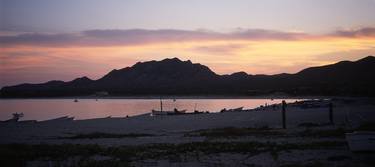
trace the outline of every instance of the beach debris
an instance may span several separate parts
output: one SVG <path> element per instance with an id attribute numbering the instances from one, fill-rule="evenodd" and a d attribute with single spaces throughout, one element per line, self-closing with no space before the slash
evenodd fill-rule
<path id="1" fill-rule="evenodd" d="M 19 119 L 25 115 L 22 113 L 16 113 L 18 112 L 11 114 L 14 116 L 12 118 L 4 121 L 0 121 L 3 122 L 18 122 Z"/>
<path id="2" fill-rule="evenodd" d="M 22 113 L 16 113 L 18 112 L 11 114 L 13 115 L 13 119 L 20 120 L 18 119 L 24 116 L 24 114 Z"/>

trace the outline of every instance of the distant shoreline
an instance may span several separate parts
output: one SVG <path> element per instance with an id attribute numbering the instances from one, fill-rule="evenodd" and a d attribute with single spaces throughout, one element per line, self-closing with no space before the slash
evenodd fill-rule
<path id="1" fill-rule="evenodd" d="M 372 98 L 370 97 L 363 97 L 341 96 L 274 96 L 270 95 L 260 96 L 235 96 L 221 95 L 223 96 L 217 95 L 209 95 L 201 96 L 197 95 L 187 96 L 179 95 L 175 96 L 167 95 L 151 95 L 147 96 L 104 96 L 100 97 L 90 96 L 77 96 L 55 97 L 22 97 L 4 98 L 0 98 L 0 100 L 25 99 L 36 99 L 34 100 L 43 99 L 161 99 L 214 99 L 321 99 L 342 98 L 350 99 L 354 98 L 358 99 L 359 98 Z"/>

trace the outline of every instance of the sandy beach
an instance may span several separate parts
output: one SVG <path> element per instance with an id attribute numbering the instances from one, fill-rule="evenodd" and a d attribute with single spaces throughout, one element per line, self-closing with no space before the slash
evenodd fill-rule
<path id="1" fill-rule="evenodd" d="M 358 163 L 364 166 L 372 166 L 360 158 L 369 156 L 374 157 L 374 153 L 366 154 L 355 154 L 350 151 L 345 140 L 345 132 L 352 131 L 364 123 L 375 122 L 375 105 L 361 102 L 362 101 L 347 102 L 335 100 L 333 116 L 335 125 L 329 124 L 328 111 L 327 107 L 302 108 L 296 105 L 289 104 L 286 113 L 287 129 L 282 129 L 280 109 L 274 109 L 270 107 L 250 111 L 177 115 L 153 116 L 149 114 L 120 118 L 112 117 L 82 120 L 51 120 L 35 122 L 27 121 L 1 123 L 0 130 L 0 144 L 6 147 L 11 144 L 44 145 L 97 145 L 104 148 L 130 147 L 135 148 L 143 147 L 150 148 L 160 145 L 171 144 L 175 147 L 183 146 L 194 143 L 206 143 L 215 145 L 219 143 L 228 145 L 249 143 L 264 144 L 264 147 L 276 148 L 283 145 L 293 145 L 291 149 L 281 149 L 277 151 L 259 151 L 252 154 L 235 151 L 219 151 L 212 153 L 196 150 L 184 152 L 177 156 L 178 160 L 171 159 L 169 154 L 151 158 L 147 157 L 130 161 L 131 166 L 169 166 L 173 165 L 190 166 L 214 166 L 219 164 L 223 166 L 245 166 L 249 165 L 262 166 L 280 166 L 289 164 L 306 165 L 317 162 L 323 166 L 336 165 L 350 166 Z M 317 145 L 310 148 L 299 148 L 307 145 Z M 37 160 L 36 164 L 42 164 L 45 162 Z M 329 160 L 338 156 L 338 160 Z M 333 144 L 325 147 L 324 143 Z M 109 160 L 117 157 L 108 156 Z M 190 160 L 181 160 L 182 157 Z"/>

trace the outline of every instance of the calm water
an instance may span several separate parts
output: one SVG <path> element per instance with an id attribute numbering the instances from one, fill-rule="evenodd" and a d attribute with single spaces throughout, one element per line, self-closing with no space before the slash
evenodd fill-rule
<path id="1" fill-rule="evenodd" d="M 153 109 L 160 109 L 160 99 L 100 99 L 97 101 L 94 99 L 79 99 L 79 102 L 74 102 L 74 99 L 6 99 L 4 100 L 0 100 L 0 120 L 10 119 L 12 113 L 18 112 L 24 112 L 24 117 L 20 120 L 45 120 L 65 116 L 73 116 L 77 119 L 84 119 L 105 117 L 109 116 L 118 117 L 124 117 L 127 115 L 131 116 L 145 113 L 149 113 Z M 204 111 L 217 112 L 224 108 L 230 109 L 231 108 L 244 107 L 245 109 L 257 107 L 266 103 L 269 104 L 280 103 L 283 99 L 276 99 L 272 100 L 268 99 L 178 99 L 175 101 L 171 99 L 163 99 L 163 110 L 173 110 L 173 108 L 177 108 L 180 110 L 185 109 L 189 112 L 193 112 L 195 105 L 197 110 Z M 293 102 L 299 99 L 288 99 L 287 102 Z"/>

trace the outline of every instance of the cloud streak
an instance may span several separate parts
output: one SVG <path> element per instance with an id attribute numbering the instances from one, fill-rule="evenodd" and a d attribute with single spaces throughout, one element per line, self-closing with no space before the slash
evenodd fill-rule
<path id="1" fill-rule="evenodd" d="M 371 27 L 368 27 L 359 29 L 351 30 L 339 30 L 332 34 L 332 35 L 342 37 L 375 37 L 375 28 Z"/>
<path id="2" fill-rule="evenodd" d="M 237 40 L 296 40 L 306 38 L 309 34 L 275 31 L 271 30 L 255 29 L 242 30 L 229 33 L 224 33 L 209 31 L 202 31 L 198 30 L 194 31 L 169 29 L 152 30 L 140 29 L 129 29 L 125 30 L 90 30 L 77 33 L 53 34 L 31 33 L 27 33 L 16 35 L 8 35 L 0 36 L 0 44 L 4 46 L 20 45 L 65 47 L 66 46 L 103 46 L 126 45 L 126 46 L 157 43 L 180 42 L 209 41 L 218 41 L 222 40 L 226 41 Z"/>
<path id="3" fill-rule="evenodd" d="M 364 56 L 375 54 L 374 46 L 375 40 L 375 28 L 363 28 L 355 30 L 341 30 L 326 34 L 316 35 L 312 34 L 255 29 L 241 30 L 227 33 L 198 30 L 194 31 L 169 29 L 155 30 L 136 29 L 126 30 L 92 30 L 75 33 L 54 34 L 38 33 L 28 33 L 0 35 L 0 77 L 5 78 L 0 81 L 0 86 L 16 83 L 45 81 L 53 79 L 57 76 L 63 75 L 62 79 L 71 79 L 75 77 L 85 75 L 91 78 L 96 79 L 114 68 L 122 68 L 133 64 L 138 61 L 159 60 L 169 57 L 178 57 L 185 60 L 190 60 L 207 65 L 219 74 L 226 74 L 238 71 L 245 71 L 252 74 L 273 74 L 281 72 L 293 73 L 307 66 L 314 66 L 332 63 L 339 60 L 354 60 Z"/>
<path id="4" fill-rule="evenodd" d="M 178 42 L 220 41 L 232 41 L 241 40 L 250 41 L 273 40 L 281 40 L 285 41 L 292 40 L 303 40 L 320 38 L 325 37 L 330 37 L 335 38 L 339 37 L 348 38 L 357 38 L 368 37 L 375 38 L 375 28 L 369 27 L 353 30 L 339 30 L 332 33 L 321 35 L 315 35 L 303 33 L 288 32 L 260 29 L 254 29 L 240 30 L 228 33 L 212 32 L 214 31 L 188 30 L 164 29 L 157 30 L 137 29 L 115 30 L 90 30 L 77 33 L 48 34 L 38 33 L 26 33 L 15 35 L 4 35 L 0 36 L 0 44 L 3 46 L 15 46 L 19 45 L 32 46 L 63 47 L 86 46 L 128 46 L 159 43 Z"/>

